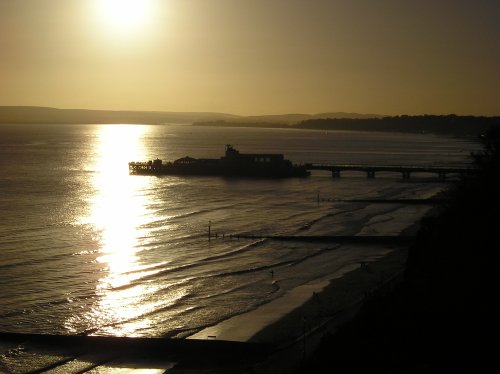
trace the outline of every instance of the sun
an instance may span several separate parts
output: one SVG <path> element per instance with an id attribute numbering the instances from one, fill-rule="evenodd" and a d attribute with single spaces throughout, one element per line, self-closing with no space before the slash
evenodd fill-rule
<path id="1" fill-rule="evenodd" d="M 133 28 L 146 23 L 149 20 L 153 13 L 152 0 L 98 0 L 98 8 L 102 21 L 111 28 L 118 28 L 122 29 Z"/>

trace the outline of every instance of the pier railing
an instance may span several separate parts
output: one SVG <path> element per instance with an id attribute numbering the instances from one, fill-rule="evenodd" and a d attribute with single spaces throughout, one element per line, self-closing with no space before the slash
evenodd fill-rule
<path id="1" fill-rule="evenodd" d="M 350 164 L 321 164 L 309 163 L 304 165 L 308 171 L 317 170 L 324 170 L 332 172 L 332 177 L 337 178 L 341 176 L 341 172 L 346 171 L 358 171 L 365 172 L 368 178 L 374 178 L 376 172 L 390 172 L 401 173 L 403 179 L 409 179 L 412 173 L 430 173 L 437 174 L 440 179 L 446 179 L 448 174 L 454 174 L 462 176 L 475 173 L 476 169 L 472 168 L 460 167 L 432 166 L 416 166 L 394 165 L 372 165 Z"/>

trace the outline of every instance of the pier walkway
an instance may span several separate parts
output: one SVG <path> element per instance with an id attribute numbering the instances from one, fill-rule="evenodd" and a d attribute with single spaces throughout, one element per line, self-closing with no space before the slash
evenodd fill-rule
<path id="1" fill-rule="evenodd" d="M 358 171 L 365 172 L 368 178 L 374 178 L 376 172 L 391 172 L 400 173 L 404 179 L 409 179 L 412 173 L 428 173 L 437 174 L 440 179 L 446 179 L 448 174 L 455 174 L 461 176 L 474 173 L 477 170 L 473 168 L 447 167 L 443 166 L 415 166 L 393 165 L 372 165 L 350 164 L 321 164 L 309 163 L 304 165 L 308 171 L 315 170 L 324 170 L 332 172 L 332 177 L 336 178 L 340 177 L 342 171 Z"/>

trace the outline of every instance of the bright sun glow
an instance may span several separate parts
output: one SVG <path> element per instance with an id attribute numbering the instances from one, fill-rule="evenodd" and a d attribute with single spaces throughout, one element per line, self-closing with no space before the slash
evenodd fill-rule
<path id="1" fill-rule="evenodd" d="M 153 0 L 98 0 L 100 14 L 104 23 L 109 26 L 115 28 L 117 27 L 122 29 L 133 28 L 145 23 L 149 20 L 153 13 Z"/>

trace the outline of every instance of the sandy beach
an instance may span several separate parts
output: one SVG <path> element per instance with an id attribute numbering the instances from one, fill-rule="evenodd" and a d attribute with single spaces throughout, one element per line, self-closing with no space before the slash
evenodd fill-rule
<path id="1" fill-rule="evenodd" d="M 387 255 L 369 262 L 347 265 L 328 277 L 315 280 L 290 290 L 281 297 L 254 310 L 234 317 L 192 335 L 187 340 L 177 339 L 164 341 L 155 339 L 88 337 L 65 337 L 72 340 L 67 342 L 55 336 L 2 336 L 3 342 L 12 346 L 3 348 L 9 352 L 1 362 L 6 368 L 22 373 L 25 366 L 32 369 L 31 359 L 37 358 L 36 367 L 55 368 L 73 371 L 75 366 L 89 368 L 99 365 L 100 369 L 108 365 L 111 372 L 121 371 L 157 373 L 167 370 L 173 373 L 191 370 L 202 371 L 208 368 L 230 366 L 234 372 L 242 372 L 250 367 L 257 373 L 291 372 L 300 366 L 317 347 L 325 334 L 334 332 L 338 326 L 353 318 L 365 300 L 375 294 L 390 288 L 402 273 L 407 256 L 407 248 L 387 248 Z M 102 358 L 96 350 L 99 345 L 105 345 Z M 195 364 L 185 358 L 193 355 L 197 357 Z M 94 352 L 92 356 L 81 356 L 82 352 Z M 231 361 L 224 353 L 233 352 Z M 342 250 L 349 251 L 349 245 L 344 245 Z"/>
<path id="2" fill-rule="evenodd" d="M 289 372 L 295 368 L 316 349 L 324 335 L 335 331 L 338 326 L 353 318 L 365 299 L 389 289 L 398 281 L 403 272 L 408 252 L 405 247 L 391 249 L 385 256 L 371 262 L 347 266 L 326 279 L 319 279 L 291 290 L 282 297 L 245 314 L 239 315 L 207 328 L 187 338 L 190 339 L 209 339 L 263 343 L 272 347 L 272 352 L 268 360 L 254 367 L 255 371 L 260 373 Z"/>
<path id="3" fill-rule="evenodd" d="M 126 357 L 119 353 L 122 340 L 110 340 L 111 351 L 115 355 L 107 358 L 111 367 L 143 368 L 163 370 L 167 369 L 173 373 L 193 369 L 192 365 L 196 365 L 196 370 L 218 366 L 231 365 L 235 372 L 241 372 L 243 366 L 259 373 L 290 373 L 300 367 L 317 348 L 324 336 L 335 332 L 338 327 L 355 317 L 364 302 L 371 297 L 389 291 L 402 277 L 408 255 L 407 244 L 386 244 L 366 242 L 367 243 L 345 243 L 331 248 L 341 257 L 357 252 L 366 254 L 357 262 L 346 262 L 334 272 L 288 290 L 280 297 L 244 314 L 237 315 L 200 331 L 184 340 L 188 354 L 183 355 L 184 343 L 180 341 L 174 342 L 168 348 L 170 356 L 166 360 L 162 351 L 150 352 L 144 348 L 146 344 L 153 344 L 145 340 L 142 347 L 133 353 L 142 352 L 149 358 Z M 419 222 L 412 222 L 415 214 L 420 216 L 432 208 L 419 206 L 406 206 L 402 205 L 381 218 L 373 219 L 361 234 L 368 235 L 402 235 L 410 237 L 414 235 L 419 226 Z M 224 352 L 215 352 L 207 356 L 205 352 L 210 343 L 223 344 L 228 349 L 245 350 L 243 343 L 249 343 L 248 348 L 260 346 L 266 352 L 265 357 L 248 353 L 248 361 L 234 357 L 232 364 L 224 356 Z M 194 355 L 199 358 L 195 364 L 181 357 Z M 56 357 L 50 360 L 66 365 L 66 356 L 61 359 Z M 26 364 L 29 365 L 29 355 L 37 353 L 37 348 L 26 356 Z M 78 358 L 70 364 L 86 364 Z M 151 368 L 151 364 L 145 362 L 157 362 L 157 367 Z M 281 281 L 277 278 L 273 282 Z M 42 352 L 43 358 L 47 354 Z"/>
<path id="4" fill-rule="evenodd" d="M 341 269 L 327 278 L 318 279 L 290 290 L 284 296 L 244 314 L 235 316 L 216 325 L 206 328 L 195 334 L 188 337 L 188 339 L 212 339 L 234 341 L 249 341 L 276 344 L 281 345 L 304 334 L 304 329 L 309 330 L 323 324 L 339 312 L 358 303 L 382 285 L 386 283 L 400 273 L 406 260 L 407 250 L 403 248 L 398 248 L 376 261 L 347 266 Z"/>
<path id="5" fill-rule="evenodd" d="M 212 339 L 234 341 L 251 341 L 280 345 L 294 339 L 332 319 L 338 313 L 362 302 L 364 298 L 394 279 L 403 271 L 407 257 L 407 245 L 376 245 L 384 255 L 372 257 L 364 262 L 347 264 L 328 276 L 319 278 L 290 290 L 281 297 L 244 314 L 238 315 L 206 328 L 188 337 L 188 339 Z M 414 222 L 415 214 L 421 217 L 432 214 L 432 206 L 414 206 L 402 205 L 389 215 L 376 217 L 358 235 L 374 235 L 415 236 L 421 222 Z M 352 251 L 364 246 L 374 247 L 374 244 L 343 244 L 337 251 Z M 432 191 L 434 195 L 437 191 Z"/>
<path id="6" fill-rule="evenodd" d="M 389 291 L 402 279 L 408 255 L 408 244 L 344 243 L 333 250 L 348 253 L 361 250 L 369 254 L 371 247 L 375 250 L 373 255 L 364 256 L 366 260 L 353 263 L 347 262 L 333 273 L 288 290 L 280 297 L 244 314 L 237 315 L 200 331 L 185 340 L 189 355 L 196 354 L 200 362 L 192 363 L 182 357 L 183 345 L 173 345 L 168 360 L 161 354 L 140 349 L 149 359 L 131 357 L 113 358 L 109 365 L 116 367 L 155 370 L 183 373 L 187 370 L 205 370 L 205 368 L 231 366 L 232 372 L 242 372 L 250 368 L 256 373 L 290 373 L 300 368 L 317 349 L 325 335 L 334 333 L 339 327 L 355 317 L 366 300 Z M 414 214 L 423 215 L 433 213 L 430 206 L 425 207 L 401 206 L 381 219 L 373 219 L 362 234 L 381 234 L 414 236 L 420 225 L 420 221 L 412 222 Z M 223 358 L 223 352 L 214 352 L 208 356 L 204 353 L 208 346 L 199 343 L 209 343 L 238 344 L 250 343 L 249 348 L 260 346 L 267 353 L 263 356 L 248 353 L 248 361 L 237 359 L 238 365 Z M 121 357 L 115 345 L 122 344 L 119 339 L 110 351 L 116 353 L 116 357 Z M 227 345 L 228 349 L 245 350 L 244 346 Z M 156 368 L 151 368 L 151 362 L 157 362 Z M 391 224 L 397 221 L 396 228 Z M 77 365 L 82 360 L 76 360 Z"/>
<path id="7" fill-rule="evenodd" d="M 320 278 L 290 290 L 281 297 L 244 314 L 235 316 L 213 326 L 207 327 L 187 339 L 203 339 L 261 343 L 271 346 L 272 352 L 268 360 L 254 367 L 255 371 L 260 373 L 291 372 L 301 365 L 319 345 L 323 336 L 335 332 L 338 327 L 353 318 L 367 299 L 389 291 L 402 279 L 408 254 L 408 246 L 385 246 L 386 254 L 363 262 L 347 265 L 327 277 Z M 420 221 L 411 223 L 413 213 L 417 213 L 414 207 L 403 206 L 398 211 L 399 220 L 396 230 L 391 224 L 395 220 L 387 220 L 374 221 L 369 227 L 370 234 L 390 231 L 394 235 L 414 236 L 420 225 Z M 431 206 L 423 208 L 417 207 L 419 215 L 434 214 Z M 343 244 L 340 250 L 351 251 L 361 244 Z"/>

